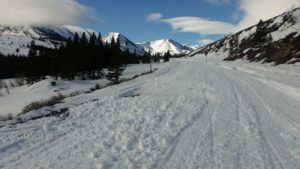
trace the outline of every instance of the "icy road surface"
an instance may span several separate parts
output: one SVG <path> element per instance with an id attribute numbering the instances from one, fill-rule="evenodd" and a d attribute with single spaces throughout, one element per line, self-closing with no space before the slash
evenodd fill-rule
<path id="1" fill-rule="evenodd" d="M 210 61 L 207 65 L 202 57 L 198 56 L 194 58 L 173 60 L 162 66 L 154 73 L 120 85 L 114 86 L 89 94 L 82 95 L 69 99 L 53 108 L 60 107 L 68 107 L 68 116 L 58 117 L 47 117 L 13 125 L 4 125 L 0 130 L 0 168 L 51 168 L 55 169 L 86 168 L 141 168 L 192 169 L 196 168 L 205 169 L 300 169 L 300 81 L 299 74 L 291 74 L 248 67 L 239 68 L 232 63 L 214 62 Z M 42 109 L 31 114 L 41 113 Z"/>

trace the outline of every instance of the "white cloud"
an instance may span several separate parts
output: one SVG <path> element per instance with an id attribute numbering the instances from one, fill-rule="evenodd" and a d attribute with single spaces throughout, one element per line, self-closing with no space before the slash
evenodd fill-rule
<path id="1" fill-rule="evenodd" d="M 150 22 L 155 22 L 160 20 L 163 16 L 161 13 L 150 13 L 146 18 L 147 21 Z"/>
<path id="2" fill-rule="evenodd" d="M 199 41 L 200 45 L 203 46 L 211 43 L 215 41 L 211 39 L 202 39 L 200 40 Z"/>
<path id="3" fill-rule="evenodd" d="M 260 19 L 266 20 L 276 16 L 285 12 L 293 8 L 300 6 L 300 0 L 239 0 L 239 11 L 234 11 L 235 13 L 233 15 L 235 19 L 239 19 L 241 21 L 236 25 L 229 23 L 220 21 L 216 21 L 199 17 L 184 16 L 171 18 L 163 19 L 161 14 L 156 17 L 153 17 L 155 21 L 159 20 L 159 21 L 170 24 L 173 30 L 177 31 L 186 32 L 196 33 L 202 35 L 222 35 L 231 33 L 235 31 L 241 30 L 250 26 L 254 25 L 258 23 Z M 231 0 L 204 0 L 212 4 L 229 3 Z"/>
<path id="4" fill-rule="evenodd" d="M 219 34 L 226 34 L 231 33 L 234 28 L 234 25 L 228 23 L 217 21 L 212 21 L 212 20 L 195 17 L 191 17 L 188 16 L 184 17 L 177 17 L 173 18 L 163 19 L 161 21 L 169 24 L 172 26 L 173 30 L 177 30 L 183 32 L 190 32 L 200 34 L 210 35 Z"/>
<path id="5" fill-rule="evenodd" d="M 240 30 L 247 27 L 257 24 L 260 19 L 266 20 L 276 16 L 289 10 L 293 8 L 293 7 L 297 7 L 300 6 L 300 0 L 240 0 L 240 9 L 243 14 L 244 12 L 244 16 L 240 22 L 237 26 L 236 30 Z"/>
<path id="6" fill-rule="evenodd" d="M 79 3 L 75 0 L 0 0 L 0 24 L 3 25 L 56 25 L 75 24 L 86 23 L 95 21 L 91 16 L 92 11 L 90 8 Z"/>

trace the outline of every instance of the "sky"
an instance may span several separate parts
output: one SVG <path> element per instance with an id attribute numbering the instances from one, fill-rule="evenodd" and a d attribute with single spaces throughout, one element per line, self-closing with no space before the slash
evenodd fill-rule
<path id="1" fill-rule="evenodd" d="M 300 6 L 300 0 L 184 0 L 92 0 L 0 0 L 0 25 L 76 25 L 95 30 L 102 33 L 104 35 L 110 32 L 119 32 L 135 42 L 143 42 L 169 38 L 184 44 L 193 45 L 203 45 L 219 39 L 227 35 L 255 24 L 261 19 L 265 20 L 289 10 Z"/>

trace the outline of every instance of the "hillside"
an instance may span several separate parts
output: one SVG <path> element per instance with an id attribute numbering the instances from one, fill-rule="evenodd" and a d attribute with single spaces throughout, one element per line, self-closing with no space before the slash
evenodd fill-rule
<path id="1" fill-rule="evenodd" d="M 27 55 L 29 50 L 28 46 L 32 40 L 37 45 L 52 48 L 58 47 L 61 43 L 66 41 L 69 37 L 73 37 L 76 32 L 81 36 L 84 32 L 88 38 L 91 36 L 94 31 L 74 26 L 49 27 L 45 27 L 23 26 L 0 26 L 0 52 L 5 55 L 11 54 L 20 55 Z"/>
<path id="2" fill-rule="evenodd" d="M 198 49 L 190 53 L 189 56 L 193 56 L 197 54 L 206 54 L 221 53 L 225 54 L 224 60 L 229 60 L 244 59 L 257 62 L 261 61 L 265 63 L 272 62 L 276 64 L 276 65 L 286 63 L 292 64 L 300 62 L 300 7 L 290 11 L 266 21 L 260 21 L 258 24 L 233 34 L 229 35 L 222 39 L 218 41 L 205 46 Z"/>
<path id="3" fill-rule="evenodd" d="M 29 50 L 28 46 L 32 40 L 37 45 L 52 48 L 58 47 L 61 43 L 65 42 L 68 38 L 73 37 L 76 32 L 81 36 L 84 32 L 88 39 L 94 32 L 97 36 L 98 34 L 96 31 L 75 26 L 45 27 L 23 26 L 0 26 L 0 53 L 6 55 L 10 54 L 21 55 L 27 55 Z M 158 53 L 160 54 L 164 54 L 169 50 L 172 55 L 179 55 L 186 54 L 192 50 L 191 48 L 169 39 L 165 40 L 161 40 L 139 44 L 132 41 L 128 38 L 120 33 L 115 32 L 111 32 L 103 36 L 102 39 L 104 44 L 110 44 L 113 38 L 116 41 L 120 37 L 121 46 L 122 51 L 128 50 L 130 53 L 134 53 L 141 56 L 147 51 L 151 50 L 151 53 L 154 54 Z"/>

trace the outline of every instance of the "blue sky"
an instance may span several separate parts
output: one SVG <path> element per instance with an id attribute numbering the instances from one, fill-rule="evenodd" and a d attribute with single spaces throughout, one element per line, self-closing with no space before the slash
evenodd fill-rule
<path id="1" fill-rule="evenodd" d="M 142 42 L 170 38 L 179 42 L 191 45 L 202 43 L 205 44 L 218 39 L 226 35 L 256 24 L 261 19 L 265 20 L 280 14 L 284 12 L 300 6 L 300 0 L 184 0 L 87 0 L 0 0 L 0 25 L 22 25 L 45 26 L 77 25 L 93 29 L 100 32 L 104 35 L 110 32 L 120 32 L 135 42 Z"/>
<path id="2" fill-rule="evenodd" d="M 237 23 L 238 21 L 235 17 L 237 7 L 236 3 L 212 4 L 202 0 L 191 0 L 188 3 L 181 0 L 135 0 L 112 0 L 108 1 L 100 0 L 81 0 L 80 3 L 93 7 L 94 14 L 100 21 L 99 23 L 85 24 L 83 26 L 91 28 L 101 32 L 105 34 L 113 31 L 120 32 L 134 41 L 139 42 L 150 41 L 160 39 L 170 38 L 180 42 L 185 43 L 190 45 L 197 44 L 200 39 L 212 39 L 216 40 L 224 35 L 203 35 L 192 33 L 173 30 L 170 24 L 159 22 L 149 22 L 145 20 L 150 13 L 161 13 L 164 18 L 171 18 L 181 16 L 193 16 L 232 23 Z"/>

